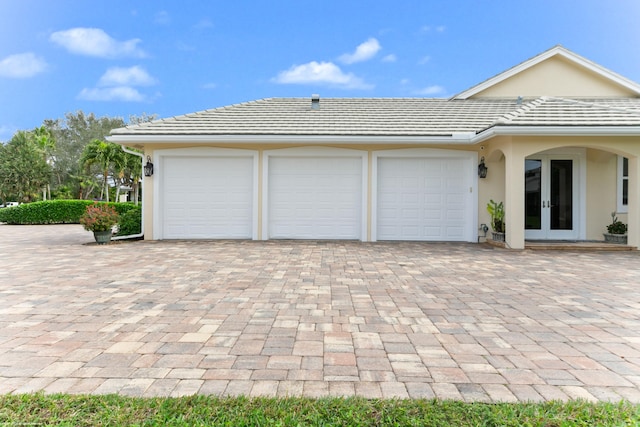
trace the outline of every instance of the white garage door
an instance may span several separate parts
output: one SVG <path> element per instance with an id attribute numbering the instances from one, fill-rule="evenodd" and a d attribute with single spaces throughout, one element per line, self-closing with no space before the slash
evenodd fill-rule
<path id="1" fill-rule="evenodd" d="M 455 241 L 465 241 L 470 240 L 469 236 L 471 204 L 470 189 L 472 185 L 469 174 L 464 172 L 468 167 L 468 162 L 463 158 L 431 158 L 427 157 L 395 158 L 382 158 L 378 159 L 377 206 L 377 240 Z"/>
<path id="2" fill-rule="evenodd" d="M 176 156 L 163 158 L 162 166 L 158 172 L 162 179 L 161 202 L 161 218 L 162 238 L 169 239 L 252 238 L 253 186 L 253 157 Z"/>
<path id="3" fill-rule="evenodd" d="M 269 158 L 268 199 L 268 238 L 319 239 L 362 239 L 362 157 L 275 157 Z"/>

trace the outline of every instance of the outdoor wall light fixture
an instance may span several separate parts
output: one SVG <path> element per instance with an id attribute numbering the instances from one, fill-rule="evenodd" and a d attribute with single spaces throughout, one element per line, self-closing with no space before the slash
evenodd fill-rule
<path id="1" fill-rule="evenodd" d="M 481 158 L 480 163 L 478 166 L 478 174 L 479 178 L 486 178 L 488 169 L 486 165 L 485 164 L 485 160 L 484 156 L 482 157 Z"/>
<path id="2" fill-rule="evenodd" d="M 147 156 L 147 162 L 145 166 L 144 167 L 144 175 L 147 176 L 152 176 L 153 174 L 153 164 L 151 161 L 151 160 L 150 156 Z"/>

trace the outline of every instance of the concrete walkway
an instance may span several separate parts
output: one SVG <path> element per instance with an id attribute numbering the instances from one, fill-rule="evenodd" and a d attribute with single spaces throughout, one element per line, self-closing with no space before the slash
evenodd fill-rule
<path id="1" fill-rule="evenodd" d="M 512 251 L 471 244 L 383 243 L 279 241 L 264 242 L 203 241 L 121 242 L 99 247 L 79 225 L 49 226 L 0 226 L 0 393 L 48 392 L 85 393 L 117 393 L 136 396 L 208 394 L 225 395 L 356 395 L 374 398 L 437 398 L 471 401 L 533 401 L 582 398 L 592 400 L 640 402 L 640 253 Z"/>

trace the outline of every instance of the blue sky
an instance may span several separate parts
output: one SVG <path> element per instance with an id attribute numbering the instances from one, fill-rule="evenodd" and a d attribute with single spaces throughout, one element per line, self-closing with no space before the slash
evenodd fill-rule
<path id="1" fill-rule="evenodd" d="M 144 113 L 167 117 L 268 97 L 307 97 L 316 92 L 323 97 L 448 97 L 558 44 L 640 83 L 640 0 L 532 0 L 528 1 L 506 0 L 369 0 L 199 1 L 95 0 L 0 0 L 0 141 L 7 141 L 16 130 L 32 129 L 47 119 L 63 118 L 65 113 L 78 111 L 125 118 Z"/>

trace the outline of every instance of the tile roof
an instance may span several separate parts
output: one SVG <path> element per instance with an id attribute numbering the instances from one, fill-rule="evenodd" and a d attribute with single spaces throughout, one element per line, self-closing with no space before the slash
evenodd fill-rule
<path id="1" fill-rule="evenodd" d="M 541 126 L 640 126 L 640 99 L 610 99 L 578 100 L 547 97 L 541 97 L 525 104 L 519 108 L 497 120 L 496 125 Z"/>
<path id="2" fill-rule="evenodd" d="M 495 126 L 640 126 L 640 98 L 577 100 L 543 97 L 518 103 L 516 99 L 477 99 L 455 100 L 419 98 L 320 98 L 320 109 L 311 109 L 311 98 L 270 98 L 223 107 L 155 121 L 113 130 L 111 134 L 122 141 L 128 136 L 183 135 L 187 136 L 226 135 L 267 135 L 388 136 L 447 136 L 459 133 L 478 133 Z"/>

